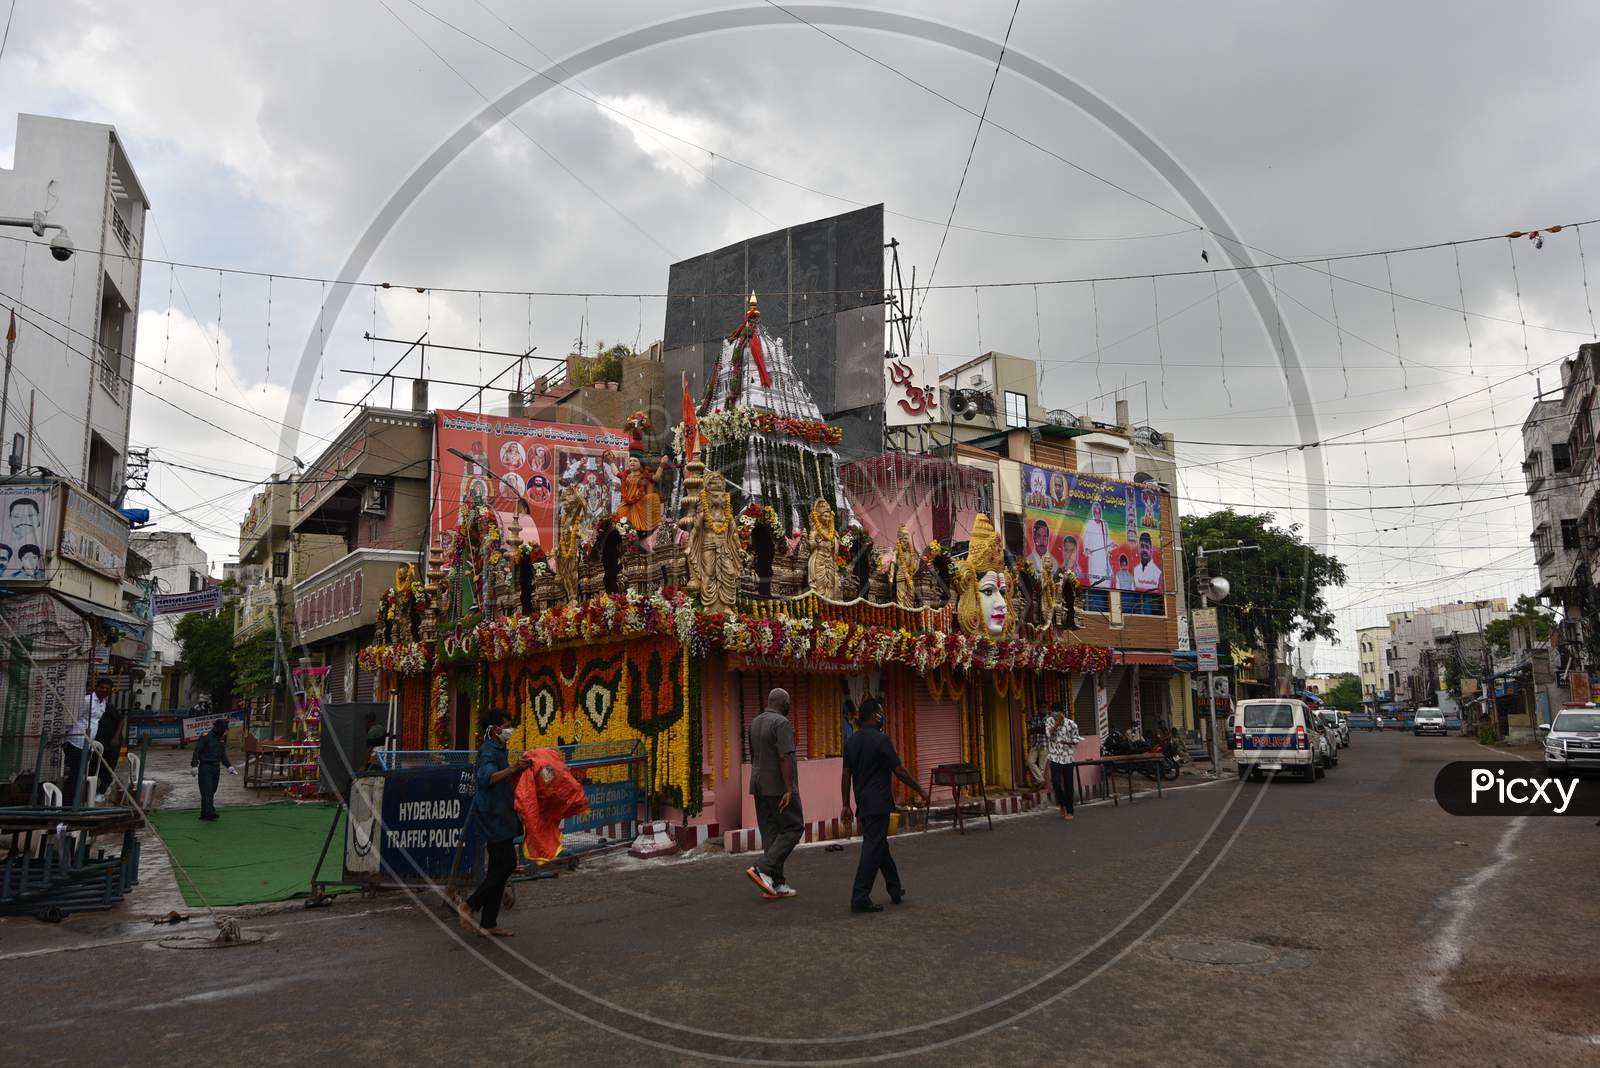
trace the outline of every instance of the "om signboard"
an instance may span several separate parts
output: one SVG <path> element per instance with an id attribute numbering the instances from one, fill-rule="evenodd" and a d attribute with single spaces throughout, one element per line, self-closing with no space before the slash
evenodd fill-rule
<path id="1" fill-rule="evenodd" d="M 1024 510 L 1024 549 L 1028 563 L 1039 572 L 1048 559 L 1056 570 L 1069 569 L 1088 587 L 1160 594 L 1165 592 L 1161 534 L 1160 495 L 1156 487 L 1119 482 L 1094 474 L 1067 472 L 1023 464 L 1022 491 Z"/>

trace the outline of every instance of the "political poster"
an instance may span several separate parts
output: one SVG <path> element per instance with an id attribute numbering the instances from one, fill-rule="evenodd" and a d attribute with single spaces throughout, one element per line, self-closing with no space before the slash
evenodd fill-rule
<path id="1" fill-rule="evenodd" d="M 1062 471 L 1025 464 L 1021 466 L 1025 553 L 1028 564 L 1041 573 L 1046 560 L 1057 570 L 1072 570 L 1081 584 L 1093 588 L 1138 593 L 1165 594 L 1165 567 L 1161 531 L 1161 500 L 1158 488 L 1121 482 L 1100 475 Z"/>
<path id="2" fill-rule="evenodd" d="M 43 582 L 46 577 L 45 565 L 47 552 L 54 547 L 56 536 L 56 499 L 53 486 L 47 482 L 13 481 L 0 486 L 0 582 L 7 584 L 27 584 Z"/>
<path id="3" fill-rule="evenodd" d="M 437 426 L 437 503 L 434 513 L 434 537 L 457 528 L 462 503 L 471 500 L 486 502 L 498 515 L 502 530 L 518 529 L 524 542 L 536 542 L 549 551 L 555 546 L 555 524 L 560 492 L 571 484 L 581 488 L 588 520 L 596 523 L 620 506 L 621 480 L 630 442 L 624 430 L 548 422 L 532 419 L 458 411 L 440 411 Z"/>

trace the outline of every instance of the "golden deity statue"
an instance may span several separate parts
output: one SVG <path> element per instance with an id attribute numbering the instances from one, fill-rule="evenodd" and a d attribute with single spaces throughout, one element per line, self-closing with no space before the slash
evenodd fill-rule
<path id="1" fill-rule="evenodd" d="M 698 592 L 703 611 L 729 613 L 735 611 L 742 564 L 742 551 L 739 542 L 731 499 L 723 475 L 714 471 L 706 474 L 691 522 L 687 558 L 690 572 L 690 587 Z"/>
<path id="2" fill-rule="evenodd" d="M 811 592 L 828 600 L 839 599 L 841 585 L 837 554 L 836 517 L 832 506 L 825 500 L 818 498 L 811 509 L 807 545 L 807 583 Z"/>

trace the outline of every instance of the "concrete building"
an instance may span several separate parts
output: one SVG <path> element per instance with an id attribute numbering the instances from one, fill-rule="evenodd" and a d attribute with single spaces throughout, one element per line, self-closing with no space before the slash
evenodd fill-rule
<path id="1" fill-rule="evenodd" d="M 1387 700 L 1391 690 L 1387 676 L 1387 653 L 1390 631 L 1388 626 L 1357 628 L 1358 672 L 1364 705 L 1373 706 Z"/>
<path id="2" fill-rule="evenodd" d="M 207 556 L 188 532 L 156 531 L 137 531 L 131 537 L 131 545 L 149 564 L 148 576 L 156 594 L 200 592 L 210 583 Z M 134 690 L 134 703 L 141 708 L 148 703 L 159 709 L 189 708 L 197 696 L 192 679 L 176 665 L 181 658 L 181 648 L 176 637 L 176 629 L 182 614 L 154 616 L 151 635 L 149 669 Z"/>
<path id="3" fill-rule="evenodd" d="M 54 258 L 50 245 L 56 230 L 36 238 L 27 228 L 0 229 L 0 305 L 15 306 L 18 322 L 0 419 L 0 439 L 8 453 L 21 433 L 21 468 L 43 468 L 79 483 L 103 500 L 120 504 L 130 418 L 130 391 L 140 295 L 140 261 L 148 200 L 113 126 L 25 115 L 19 117 L 12 170 L 0 170 L 0 216 L 14 218 L 43 213 L 47 225 L 63 227 L 77 250 L 64 263 Z"/>
<path id="4" fill-rule="evenodd" d="M 0 444 L 9 474 L 0 478 L 0 589 L 7 595 L 0 607 L 0 782 L 23 772 L 56 775 L 61 742 L 94 675 L 111 675 L 117 707 L 129 705 L 148 658 L 150 581 L 138 556 L 130 574 L 129 521 L 119 510 L 124 493 L 132 367 L 139 301 L 141 249 L 148 199 L 112 126 L 27 115 L 19 117 L 12 168 L 0 171 L 0 218 L 30 225 L 0 227 L 0 318 L 16 320 L 0 385 Z"/>
<path id="5" fill-rule="evenodd" d="M 960 465 L 986 470 L 994 487 L 995 522 L 1015 560 L 1026 559 L 1024 464 L 1071 474 L 1090 473 L 1150 488 L 1159 500 L 1159 565 L 1164 573 L 1160 595 L 1138 595 L 1117 590 L 1081 588 L 1080 637 L 1087 642 L 1119 649 L 1124 667 L 1087 680 L 1075 698 L 1080 708 L 1093 709 L 1103 701 L 1109 728 L 1126 731 L 1136 721 L 1148 732 L 1163 721 L 1192 730 L 1197 725 L 1191 689 L 1180 667 L 1179 619 L 1187 610 L 1187 592 L 1180 551 L 1176 461 L 1171 440 L 1149 428 L 1132 428 L 1125 403 L 1118 405 L 1118 426 L 1063 417 L 1039 419 L 1034 361 L 991 351 L 941 376 L 944 389 L 993 389 L 995 412 L 981 411 L 972 421 L 956 418 L 955 447 L 944 450 Z"/>
<path id="6" fill-rule="evenodd" d="M 1009 430 L 1026 429 L 1045 422 L 1038 395 L 1038 365 L 1034 360 L 991 351 L 940 374 L 939 381 L 948 421 L 929 428 L 937 440 L 952 436 L 956 442 L 974 442 Z M 947 401 L 952 390 L 968 391 L 975 394 L 975 413 L 970 417 L 952 410 Z"/>
<path id="7" fill-rule="evenodd" d="M 331 703 L 371 700 L 374 690 L 374 675 L 357 669 L 356 652 L 372 639 L 379 597 L 394 582 L 396 569 L 407 562 L 422 566 L 430 519 L 433 412 L 369 407 L 357 411 L 344 431 L 292 482 L 288 532 L 293 537 L 317 536 L 327 539 L 301 558 L 307 566 L 313 557 L 325 562 L 293 583 L 291 615 L 296 633 L 292 653 L 296 665 L 329 667 L 326 696 Z"/>
<path id="8" fill-rule="evenodd" d="M 1489 623 L 1510 617 L 1505 598 L 1494 598 L 1470 602 L 1457 602 L 1389 614 L 1389 647 L 1385 657 L 1388 686 L 1395 702 L 1415 707 L 1434 703 L 1447 667 L 1439 647 L 1457 642 L 1460 636 L 1482 634 Z"/>

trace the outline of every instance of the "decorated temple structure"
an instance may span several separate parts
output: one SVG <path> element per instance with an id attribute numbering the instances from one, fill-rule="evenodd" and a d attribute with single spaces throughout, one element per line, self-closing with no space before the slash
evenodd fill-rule
<path id="1" fill-rule="evenodd" d="M 361 654 L 399 706 L 403 749 L 471 749 L 482 710 L 503 706 L 516 720 L 513 749 L 596 741 L 643 742 L 651 816 L 722 833 L 756 826 L 748 786 L 747 727 L 774 686 L 791 693 L 803 801 L 813 835 L 827 835 L 838 814 L 840 758 L 858 704 L 869 695 L 885 700 L 888 732 L 912 773 L 925 783 L 937 765 L 963 763 L 977 767 L 992 791 L 1026 790 L 1026 721 L 1042 705 L 1068 701 L 1073 676 L 1110 670 L 1113 652 L 1076 640 L 1072 581 L 1041 584 L 1007 558 L 987 511 L 962 518 L 965 545 L 918 544 L 902 525 L 892 540 L 874 541 L 850 513 L 839 472 L 838 430 L 824 423 L 779 341 L 766 333 L 753 295 L 745 318 L 727 339 L 705 395 L 675 431 L 672 464 L 682 475 L 664 503 L 646 499 L 657 491 L 655 477 L 640 465 L 632 514 L 663 517 L 651 532 L 614 517 L 595 526 L 578 504 L 560 509 L 555 549 L 521 543 L 487 508 L 466 505 L 458 529 L 432 548 L 425 577 L 403 571 L 382 605 L 377 642 Z"/>

